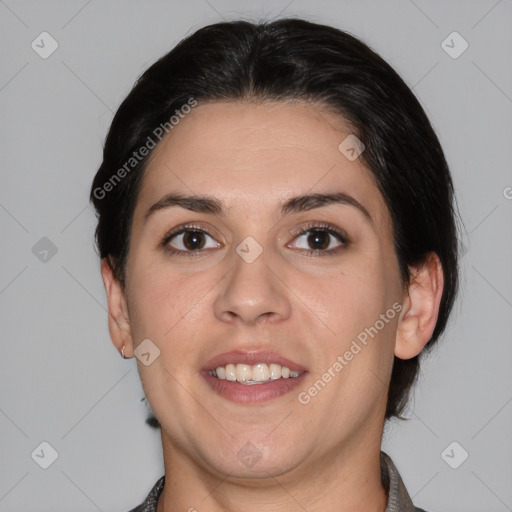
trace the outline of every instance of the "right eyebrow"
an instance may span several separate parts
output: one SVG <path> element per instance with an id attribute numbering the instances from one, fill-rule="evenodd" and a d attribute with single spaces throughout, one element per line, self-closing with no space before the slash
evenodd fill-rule
<path id="1" fill-rule="evenodd" d="M 174 206 L 178 206 L 191 211 L 201 213 L 210 213 L 223 216 L 224 212 L 221 202 L 214 198 L 205 196 L 186 196 L 179 194 L 175 194 L 171 193 L 166 195 L 159 200 L 148 209 L 145 215 L 145 221 L 147 221 L 150 216 L 157 211 Z"/>

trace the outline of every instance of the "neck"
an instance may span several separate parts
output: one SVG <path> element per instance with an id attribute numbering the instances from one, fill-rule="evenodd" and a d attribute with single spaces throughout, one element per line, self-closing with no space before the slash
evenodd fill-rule
<path id="1" fill-rule="evenodd" d="M 374 442 L 364 442 L 354 447 L 340 447 L 330 456 L 323 455 L 320 459 L 309 461 L 287 473 L 255 479 L 239 479 L 217 473 L 198 464 L 174 445 L 162 430 L 166 482 L 158 504 L 157 512 L 194 511 L 206 512 L 235 511 L 254 512 L 262 510 L 281 512 L 304 510 L 311 512 L 358 512 L 362 510 L 369 512 L 384 512 L 387 504 L 387 492 L 381 481 L 380 456 L 380 437 Z"/>

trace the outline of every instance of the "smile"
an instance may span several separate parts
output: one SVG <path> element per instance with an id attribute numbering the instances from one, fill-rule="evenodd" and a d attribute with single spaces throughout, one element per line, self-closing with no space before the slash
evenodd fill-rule
<path id="1" fill-rule="evenodd" d="M 204 365 L 200 373 L 210 388 L 217 395 L 234 403 L 254 405 L 272 401 L 289 393 L 303 382 L 308 373 L 305 367 L 275 352 L 255 348 L 242 350 L 233 350 L 219 354 L 214 357 Z"/>
<path id="2" fill-rule="evenodd" d="M 209 374 L 219 379 L 248 385 L 268 383 L 278 379 L 296 378 L 305 372 L 297 371 L 291 371 L 288 367 L 280 365 L 276 363 L 272 363 L 268 365 L 265 363 L 258 363 L 254 365 L 242 364 L 234 364 L 230 363 L 226 365 L 217 367 L 215 370 L 210 370 Z"/>

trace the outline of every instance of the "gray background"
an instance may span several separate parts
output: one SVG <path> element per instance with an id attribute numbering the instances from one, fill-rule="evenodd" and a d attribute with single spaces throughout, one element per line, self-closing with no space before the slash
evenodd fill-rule
<path id="1" fill-rule="evenodd" d="M 140 502 L 163 471 L 159 433 L 143 423 L 148 413 L 134 359 L 123 361 L 111 343 L 107 329 L 106 303 L 93 241 L 95 218 L 88 200 L 89 185 L 101 160 L 102 143 L 114 112 L 140 73 L 187 34 L 221 19 L 299 16 L 345 29 L 362 38 L 392 64 L 414 90 L 435 126 L 452 170 L 464 226 L 461 294 L 445 337 L 424 365 L 406 423 L 392 423 L 387 431 L 383 448 L 393 457 L 416 504 L 432 512 L 457 511 L 512 511 L 512 333 L 512 188 L 512 4 L 511 0 L 451 1 L 255 1 L 244 4 L 233 0 L 141 1 L 26 1 L 0 0 L 0 36 L 3 49 L 0 84 L 2 178 L 0 192 L 1 259 L 0 272 L 1 357 L 0 364 L 0 511 L 126 511 Z M 60 46 L 49 58 L 43 60 L 30 45 L 44 30 L 50 33 Z M 47 469 L 42 469 L 30 455 L 45 440 L 58 452 L 58 459 Z M 469 43 L 469 48 L 455 60 L 440 45 L 455 30 Z M 459 444 L 450 455 L 456 463 L 465 449 L 470 457 L 455 470 L 446 463 L 441 454 L 453 440 Z M 44 237 L 51 240 L 58 252 L 52 251 Z M 460 42 L 448 43 L 458 50 Z"/>

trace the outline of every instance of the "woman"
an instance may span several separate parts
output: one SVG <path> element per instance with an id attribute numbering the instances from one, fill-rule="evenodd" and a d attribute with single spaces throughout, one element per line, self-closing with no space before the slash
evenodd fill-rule
<path id="1" fill-rule="evenodd" d="M 421 106 L 395 71 L 363 43 L 341 30 L 300 20 L 288 19 L 258 24 L 240 21 L 207 26 L 184 40 L 143 74 L 116 114 L 105 143 L 103 162 L 92 184 L 91 197 L 98 214 L 97 239 L 109 308 L 109 328 L 112 341 L 124 357 L 136 357 L 143 388 L 155 417 L 150 421 L 161 428 L 165 473 L 136 511 L 317 510 L 394 512 L 416 510 L 390 457 L 380 450 L 384 421 L 401 415 L 418 372 L 421 353 L 433 346 L 445 328 L 458 287 L 457 244 L 452 181 L 440 144 Z"/>

